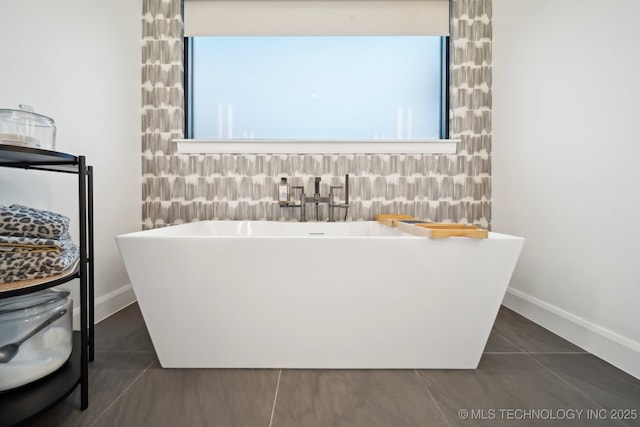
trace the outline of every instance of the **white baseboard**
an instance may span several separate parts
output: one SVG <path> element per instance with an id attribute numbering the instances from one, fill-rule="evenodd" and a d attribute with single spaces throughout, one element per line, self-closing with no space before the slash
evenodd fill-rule
<path id="1" fill-rule="evenodd" d="M 640 343 L 636 342 L 611 331 L 523 292 L 509 287 L 502 304 L 567 340 L 624 371 L 635 377 L 640 379 Z"/>
<path id="2" fill-rule="evenodd" d="M 97 323 L 104 319 L 121 310 L 136 301 L 136 298 L 131 284 L 127 284 L 107 294 L 95 299 L 94 312 L 95 323 Z M 73 313 L 73 326 L 75 330 L 79 330 L 80 318 L 80 310 L 79 306 L 74 308 Z"/>

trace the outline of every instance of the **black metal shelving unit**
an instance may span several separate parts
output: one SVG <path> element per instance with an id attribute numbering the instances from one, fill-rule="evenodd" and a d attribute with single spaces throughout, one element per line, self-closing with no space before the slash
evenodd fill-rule
<path id="1" fill-rule="evenodd" d="M 0 144 L 0 167 L 78 174 L 79 239 L 80 257 L 78 265 L 72 273 L 64 277 L 31 286 L 8 290 L 0 290 L 0 299 L 8 297 L 30 293 L 79 279 L 80 283 L 80 330 L 74 332 L 73 349 L 69 361 L 58 370 L 39 380 L 16 389 L 0 392 L 0 427 L 14 425 L 48 408 L 67 397 L 79 384 L 81 389 L 81 410 L 88 408 L 88 363 L 94 360 L 94 255 L 93 214 L 93 167 L 86 164 L 86 158 L 59 152 L 25 147 Z"/>

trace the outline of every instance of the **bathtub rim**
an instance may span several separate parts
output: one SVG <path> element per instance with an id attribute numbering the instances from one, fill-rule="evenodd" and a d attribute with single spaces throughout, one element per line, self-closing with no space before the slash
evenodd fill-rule
<path id="1" fill-rule="evenodd" d="M 208 238 L 223 239 L 291 239 L 312 238 L 335 239 L 409 239 L 413 240 L 420 239 L 431 241 L 442 241 L 465 239 L 472 241 L 481 242 L 485 240 L 506 239 L 524 239 L 522 237 L 489 231 L 487 239 L 472 239 L 465 237 L 454 236 L 447 238 L 427 238 L 406 233 L 380 224 L 376 221 L 352 221 L 331 223 L 327 222 L 302 222 L 255 220 L 205 220 L 188 223 L 177 224 L 120 234 L 115 236 L 116 240 L 133 238 L 150 239 L 170 238 L 183 239 L 204 239 Z M 205 227 L 219 223 L 229 224 L 234 223 L 271 223 L 294 226 L 309 227 L 315 224 L 325 227 L 330 227 L 334 225 L 342 226 L 352 224 L 365 224 L 370 227 L 376 224 L 386 233 L 391 232 L 396 234 L 390 235 L 383 235 L 375 234 L 363 235 L 359 234 L 353 235 L 320 235 L 314 234 L 292 235 L 264 234 L 212 234 L 206 233 L 198 234 L 193 232 Z M 180 233 L 184 230 L 190 233 Z"/>

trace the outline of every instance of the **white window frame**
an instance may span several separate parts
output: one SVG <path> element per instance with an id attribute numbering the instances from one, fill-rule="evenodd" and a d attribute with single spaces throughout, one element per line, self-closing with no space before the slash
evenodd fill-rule
<path id="1" fill-rule="evenodd" d="M 270 35 L 449 35 L 449 14 L 450 6 L 447 0 L 224 0 L 184 0 L 184 24 L 185 36 L 238 35 L 252 36 Z M 396 153 L 413 154 L 456 154 L 458 140 L 446 139 L 404 140 L 378 140 L 374 139 L 317 141 L 313 140 L 214 140 L 176 139 L 178 153 L 191 154 L 209 153 L 232 154 L 281 154 L 288 153 L 311 154 L 392 154 Z"/>

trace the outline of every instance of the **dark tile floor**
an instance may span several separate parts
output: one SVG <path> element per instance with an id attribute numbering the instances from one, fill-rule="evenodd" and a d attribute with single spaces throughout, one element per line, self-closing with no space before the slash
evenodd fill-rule
<path id="1" fill-rule="evenodd" d="M 503 425 L 508 426 L 562 425 L 575 426 L 640 425 L 640 381 L 507 309 L 501 308 L 478 370 L 375 370 L 161 369 L 138 307 L 134 304 L 96 325 L 96 357 L 90 368 L 90 405 L 86 411 L 79 411 L 79 392 L 24 425 L 29 426 L 153 426 L 227 426 L 366 427 Z"/>

